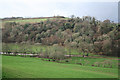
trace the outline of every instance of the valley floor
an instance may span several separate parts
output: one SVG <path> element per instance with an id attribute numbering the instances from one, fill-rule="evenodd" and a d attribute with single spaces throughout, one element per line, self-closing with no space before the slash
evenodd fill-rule
<path id="1" fill-rule="evenodd" d="M 39 58 L 22 57 L 16 56 L 7 56 L 3 55 L 2 58 L 2 77 L 5 78 L 118 78 L 118 69 L 116 68 L 107 68 L 99 67 L 89 66 L 85 66 L 74 64 L 57 63 L 55 62 L 44 61 Z"/>

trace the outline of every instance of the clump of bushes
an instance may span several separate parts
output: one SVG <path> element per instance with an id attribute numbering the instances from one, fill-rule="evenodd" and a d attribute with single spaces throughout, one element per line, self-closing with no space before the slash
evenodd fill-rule
<path id="1" fill-rule="evenodd" d="M 82 65 L 82 63 L 78 63 L 76 64 Z"/>
<path id="2" fill-rule="evenodd" d="M 49 58 L 57 60 L 60 60 L 65 59 L 65 54 L 66 52 L 64 48 L 59 46 L 56 46 L 49 49 L 50 55 L 49 53 Z"/>
<path id="3" fill-rule="evenodd" d="M 65 60 L 65 62 L 70 62 L 67 60 Z"/>
<path id="4" fill-rule="evenodd" d="M 92 66 L 101 67 L 99 66 L 106 68 L 112 68 L 112 66 L 113 62 L 109 60 L 106 60 L 102 62 L 96 62 L 93 64 L 92 65 Z"/>

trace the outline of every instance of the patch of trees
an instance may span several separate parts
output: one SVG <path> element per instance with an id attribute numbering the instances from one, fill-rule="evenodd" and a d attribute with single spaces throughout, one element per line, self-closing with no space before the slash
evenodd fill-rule
<path id="1" fill-rule="evenodd" d="M 18 19 L 23 19 L 23 17 L 7 17 L 2 19 L 3 20 L 7 20 Z"/>
<path id="2" fill-rule="evenodd" d="M 21 24 L 13 22 L 14 23 L 6 23 L 4 26 L 2 38 L 2 41 L 6 43 L 15 43 L 13 42 L 22 43 L 40 43 L 46 45 L 52 45 L 57 44 L 63 46 L 69 47 L 71 48 L 75 48 L 79 50 L 79 52 L 83 52 L 83 53 L 87 52 L 88 53 L 92 53 L 102 55 L 114 56 L 118 56 L 118 52 L 120 52 L 120 46 L 119 48 L 120 38 L 120 28 L 119 24 L 112 22 L 109 20 L 99 21 L 97 20 L 93 17 L 88 16 L 84 16 L 83 18 L 72 16 L 71 18 L 67 19 L 60 19 L 48 20 L 43 22 L 27 24 Z"/>
<path id="3" fill-rule="evenodd" d="M 55 61 L 58 61 L 66 58 L 65 55 L 67 53 L 64 48 L 64 47 L 56 45 L 50 46 L 51 47 L 41 48 L 33 48 L 33 46 L 25 44 L 17 45 L 16 43 L 12 48 L 11 46 L 13 45 L 4 43 L 3 45 L 2 52 L 5 53 L 7 54 L 5 55 L 15 55 L 13 56 L 21 55 L 22 57 L 26 57 L 28 53 L 28 56 L 33 57 L 46 58 L 51 59 Z"/>

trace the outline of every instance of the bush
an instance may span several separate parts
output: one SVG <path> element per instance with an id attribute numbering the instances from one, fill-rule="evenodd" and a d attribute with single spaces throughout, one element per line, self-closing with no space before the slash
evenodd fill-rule
<path id="1" fill-rule="evenodd" d="M 60 60 L 65 58 L 64 54 L 65 56 L 65 52 L 64 48 L 57 46 L 56 47 L 52 47 L 50 50 L 50 54 L 49 57 L 56 60 Z"/>
<path id="2" fill-rule="evenodd" d="M 67 59 L 65 62 L 69 62 Z"/>

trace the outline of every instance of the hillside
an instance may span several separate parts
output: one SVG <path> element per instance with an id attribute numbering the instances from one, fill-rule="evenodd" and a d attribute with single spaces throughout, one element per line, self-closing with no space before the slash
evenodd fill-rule
<path id="1" fill-rule="evenodd" d="M 120 53 L 120 48 L 118 44 L 120 44 L 120 34 L 119 29 L 120 31 L 120 26 L 117 26 L 119 25 L 115 23 L 110 21 L 110 20 L 99 21 L 94 18 L 95 17 L 86 16 L 82 18 L 77 17 L 67 18 L 61 18 L 63 19 L 58 18 L 42 20 L 38 19 L 33 19 L 33 24 L 31 20 L 26 20 L 26 22 L 22 20 L 23 21 L 18 20 L 12 21 L 6 21 L 4 24 L 3 34 L 2 41 L 5 43 L 40 43 L 44 45 L 48 45 L 50 46 L 54 45 L 58 45 L 71 48 L 76 49 L 80 52 L 87 53 L 92 53 L 102 55 L 114 56 L 118 56 L 118 53 Z M 22 24 L 23 23 L 25 24 Z"/>

